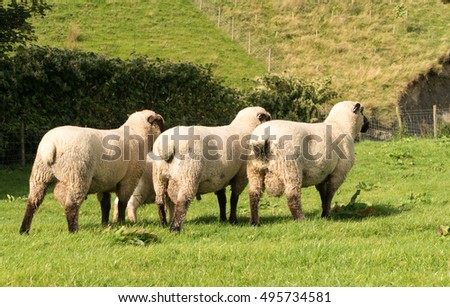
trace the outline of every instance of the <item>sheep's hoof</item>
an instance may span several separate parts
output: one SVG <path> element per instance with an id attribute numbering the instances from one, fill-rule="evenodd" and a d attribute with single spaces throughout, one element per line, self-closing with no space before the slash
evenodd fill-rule
<path id="1" fill-rule="evenodd" d="M 229 222 L 231 225 L 236 225 L 238 223 L 237 220 L 238 219 L 230 219 Z"/>
<path id="2" fill-rule="evenodd" d="M 29 229 L 22 229 L 22 227 L 19 231 L 19 234 L 22 235 L 29 235 Z"/>
<path id="3" fill-rule="evenodd" d="M 170 228 L 170 232 L 174 232 L 179 233 L 181 232 L 181 226 L 176 226 L 172 225 Z"/>

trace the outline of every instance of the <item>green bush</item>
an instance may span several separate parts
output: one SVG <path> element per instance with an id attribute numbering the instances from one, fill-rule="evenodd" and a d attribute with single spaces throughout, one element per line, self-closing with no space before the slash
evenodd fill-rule
<path id="1" fill-rule="evenodd" d="M 17 160 L 20 147 L 20 127 L 23 122 L 26 129 L 26 142 L 27 153 L 32 155 L 36 150 L 37 144 L 45 132 L 54 127 L 64 125 L 87 126 L 97 128 L 111 128 L 120 126 L 132 112 L 143 109 L 151 109 L 163 115 L 167 125 L 189 124 L 219 125 L 228 123 L 244 105 L 238 92 L 222 85 L 221 80 L 214 77 L 210 67 L 187 63 L 177 63 L 141 57 L 124 61 L 116 58 L 110 58 L 89 52 L 73 51 L 47 47 L 32 46 L 28 48 L 19 48 L 14 56 L 8 59 L 0 60 L 0 104 L 2 108 L 0 115 L 0 163 Z"/>
<path id="2" fill-rule="evenodd" d="M 294 77 L 286 77 L 275 75 L 268 75 L 259 79 L 257 87 L 247 95 L 247 100 L 252 104 L 261 106 L 268 110 L 274 118 L 308 122 L 314 121 L 322 119 L 322 108 L 328 104 L 339 95 L 331 88 L 331 82 L 328 80 L 314 82 L 310 82 Z"/>

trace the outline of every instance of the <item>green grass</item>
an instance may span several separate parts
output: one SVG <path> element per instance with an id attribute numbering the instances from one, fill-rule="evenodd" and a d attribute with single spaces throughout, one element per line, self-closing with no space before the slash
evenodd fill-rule
<path id="1" fill-rule="evenodd" d="M 411 80 L 431 67 L 439 68 L 438 59 L 449 51 L 449 39 L 448 31 L 450 14 L 449 7 L 436 0 L 406 1 L 395 0 L 359 1 L 318 1 L 295 0 L 248 1 L 220 0 L 224 30 L 217 29 L 215 19 L 219 1 L 203 0 L 204 7 L 212 7 L 213 21 L 198 10 L 199 0 L 130 0 L 126 1 L 114 0 L 56 0 L 48 2 L 54 5 L 46 18 L 33 19 L 39 44 L 92 51 L 115 57 L 128 58 L 138 54 L 178 61 L 186 61 L 204 64 L 212 64 L 214 70 L 228 85 L 239 88 L 248 88 L 254 85 L 247 80 L 266 74 L 266 52 L 258 59 L 246 53 L 248 31 L 252 32 L 255 54 L 261 53 L 257 46 L 272 47 L 273 67 L 276 71 L 298 76 L 307 79 L 330 78 L 342 100 L 360 100 L 382 121 L 392 121 L 395 117 L 394 107 L 401 92 Z M 235 20 L 236 41 L 231 41 L 229 21 L 232 15 Z"/>
<path id="2" fill-rule="evenodd" d="M 356 145 L 357 163 L 333 200 L 336 208 L 330 220 L 320 219 L 320 206 L 318 193 L 312 188 L 303 189 L 303 206 L 307 217 L 304 222 L 296 223 L 292 221 L 284 198 L 277 199 L 264 196 L 261 205 L 261 227 L 249 227 L 248 195 L 244 191 L 238 206 L 239 224 L 234 226 L 218 222 L 218 208 L 214 195 L 205 195 L 201 201 L 195 201 L 188 212 L 185 226 L 181 234 L 174 234 L 158 226 L 156 209 L 152 204 L 138 210 L 138 228 L 143 228 L 159 238 L 145 246 L 127 244 L 117 240 L 116 227 L 106 231 L 100 224 L 100 209 L 95 196 L 90 196 L 81 207 L 80 232 L 69 236 L 63 211 L 49 193 L 34 220 L 29 236 L 19 236 L 18 231 L 24 212 L 29 168 L 0 168 L 0 286 L 448 286 L 450 282 L 450 238 L 439 235 L 437 228 L 441 225 L 450 225 L 450 139 L 436 139 L 407 139 L 390 142 L 363 142 Z M 360 193 L 354 205 L 347 205 L 358 188 Z"/>
<path id="3" fill-rule="evenodd" d="M 395 119 L 394 107 L 400 93 L 410 81 L 431 67 L 438 67 L 438 59 L 448 53 L 450 40 L 449 33 L 450 10 L 448 5 L 436 0 L 403 1 L 399 0 L 345 1 L 338 0 L 316 1 L 299 0 L 243 1 L 220 0 L 222 19 L 227 20 L 230 16 L 234 16 L 236 31 L 243 33 L 252 32 L 252 39 L 257 46 L 271 46 L 274 59 L 272 65 L 278 71 L 310 79 L 330 77 L 337 90 L 345 100 L 358 100 L 378 111 L 380 119 Z M 218 7 L 217 1 L 203 0 L 204 6 L 214 4 Z M 246 47 L 246 37 L 241 40 Z M 194 4 L 199 0 L 192 0 Z"/>
<path id="4" fill-rule="evenodd" d="M 212 65 L 215 72 L 229 84 L 240 88 L 248 86 L 243 80 L 251 79 L 265 72 L 264 65 L 254 58 L 248 55 L 239 45 L 232 41 L 222 32 L 213 26 L 210 21 L 187 0 L 113 1 L 95 1 L 81 0 L 71 1 L 58 0 L 47 2 L 54 5 L 45 18 L 35 18 L 33 21 L 38 39 L 37 44 L 96 52 L 112 57 L 129 58 L 136 55 L 146 55 L 150 57 Z"/>

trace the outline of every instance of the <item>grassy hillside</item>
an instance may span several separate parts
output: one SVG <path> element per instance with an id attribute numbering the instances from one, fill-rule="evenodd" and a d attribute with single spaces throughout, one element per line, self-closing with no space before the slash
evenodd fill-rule
<path id="1" fill-rule="evenodd" d="M 303 189 L 302 199 L 306 220 L 298 223 L 293 222 L 284 196 L 278 199 L 263 196 L 260 212 L 261 227 L 249 226 L 249 207 L 247 190 L 242 194 L 238 206 L 238 225 L 218 222 L 219 211 L 214 193 L 205 195 L 201 201 L 194 201 L 189 209 L 183 231 L 178 235 L 160 227 L 156 207 L 151 204 L 138 210 L 138 230 L 143 228 L 158 237 L 157 241 L 146 246 L 128 244 L 121 239 L 128 239 L 117 234 L 117 225 L 109 230 L 100 225 L 100 209 L 95 195 L 90 195 L 80 208 L 80 233 L 69 236 L 63 211 L 54 200 L 51 189 L 35 217 L 29 236 L 20 236 L 18 232 L 24 211 L 30 168 L 18 169 L 0 168 L 0 286 L 303 286 L 446 286 L 450 284 L 449 250 L 450 238 L 447 231 L 440 235 L 437 230 L 440 225 L 450 226 L 450 192 L 448 188 L 450 147 L 449 139 L 408 139 L 392 142 L 363 142 L 356 145 L 357 163 L 333 199 L 334 209 L 330 220 L 321 219 L 320 197 L 314 187 Z M 357 189 L 361 191 L 354 204 L 347 205 Z M 127 223 L 127 229 L 136 229 Z"/>
<path id="2" fill-rule="evenodd" d="M 316 0 L 271 0 L 267 1 L 253 0 L 242 1 L 228 0 L 202 0 L 204 11 L 214 16 L 216 11 L 210 7 L 221 8 L 221 20 L 226 20 L 233 15 L 235 31 L 243 33 L 252 32 L 252 40 L 261 45 L 271 45 L 274 62 L 272 66 L 278 70 L 306 78 L 330 77 L 342 98 L 360 100 L 373 106 L 381 107 L 387 113 L 392 112 L 400 91 L 419 73 L 424 71 L 432 65 L 437 65 L 438 58 L 446 54 L 450 47 L 450 7 L 437 0 L 402 1 L 398 0 Z M 200 0 L 192 0 L 199 6 Z M 227 24 L 223 29 L 230 30 Z"/>
<path id="3" fill-rule="evenodd" d="M 54 1 L 48 0 L 54 6 L 45 19 L 37 18 L 32 22 L 36 28 L 36 33 L 39 39 L 38 44 L 92 51 L 114 57 L 128 58 L 136 54 L 178 61 L 186 61 L 204 64 L 212 64 L 217 74 L 225 79 L 227 84 L 242 87 L 242 79 L 253 78 L 264 73 L 265 69 L 262 63 L 245 53 L 240 46 L 229 40 L 225 34 L 211 25 L 210 21 L 187 0 L 179 0 L 117 1 L 111 0 L 107 1 L 59 0 Z"/>

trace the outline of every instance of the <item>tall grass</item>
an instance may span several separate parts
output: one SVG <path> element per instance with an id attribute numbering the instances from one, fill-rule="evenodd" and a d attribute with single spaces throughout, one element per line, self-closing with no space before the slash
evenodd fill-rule
<path id="1" fill-rule="evenodd" d="M 246 191 L 242 194 L 238 209 L 238 225 L 218 222 L 218 206 L 214 195 L 205 195 L 201 201 L 195 201 L 188 212 L 185 227 L 181 234 L 173 234 L 159 226 L 156 208 L 151 204 L 140 209 L 138 226 L 124 225 L 131 231 L 142 229 L 158 238 L 143 246 L 117 239 L 118 226 L 106 229 L 100 225 L 100 209 L 95 196 L 89 196 L 80 209 L 80 233 L 69 236 L 63 211 L 56 203 L 50 191 L 34 220 L 30 236 L 19 236 L 18 230 L 24 211 L 29 168 L 0 168 L 0 286 L 448 286 L 450 282 L 449 237 L 438 233 L 439 225 L 450 226 L 450 192 L 448 179 L 450 175 L 450 142 L 448 138 L 432 140 L 404 139 L 400 141 L 380 143 L 367 141 L 356 145 L 357 163 L 333 200 L 334 209 L 331 220 L 320 219 L 320 198 L 314 188 L 304 189 L 302 195 L 306 221 L 298 223 L 292 221 L 284 198 L 264 197 L 261 203 L 261 227 L 249 226 L 249 206 Z M 358 189 L 361 193 L 352 204 L 350 200 Z"/>
<path id="2" fill-rule="evenodd" d="M 222 8 L 222 19 L 233 16 L 236 28 L 243 32 L 252 31 L 252 40 L 272 46 L 273 65 L 279 71 L 309 79 L 332 77 L 333 83 L 343 99 L 359 100 L 370 106 L 380 119 L 389 120 L 394 116 L 393 110 L 399 94 L 414 77 L 437 64 L 439 58 L 447 53 L 449 49 L 448 20 L 450 20 L 450 9 L 439 1 L 432 0 L 412 1 L 387 0 L 373 1 L 340 1 L 336 0 L 322 1 L 297 0 L 245 1 L 223 0 L 215 3 Z M 204 1 L 210 3 L 214 1 Z"/>

